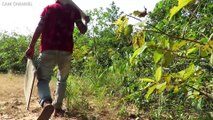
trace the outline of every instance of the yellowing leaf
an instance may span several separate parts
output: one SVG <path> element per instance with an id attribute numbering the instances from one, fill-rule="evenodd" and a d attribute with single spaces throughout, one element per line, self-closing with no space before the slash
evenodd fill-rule
<path id="1" fill-rule="evenodd" d="M 177 93 L 179 90 L 178 86 L 175 86 L 174 91 L 174 93 Z"/>
<path id="2" fill-rule="evenodd" d="M 166 87 L 166 82 L 159 84 L 156 86 L 156 90 L 157 88 L 159 93 L 160 93 L 164 91 Z"/>
<path id="3" fill-rule="evenodd" d="M 164 55 L 158 52 L 160 51 L 155 51 L 154 56 L 154 61 L 156 65 L 159 61 L 163 56 Z"/>
<path id="4" fill-rule="evenodd" d="M 171 79 L 171 76 L 169 75 L 167 76 L 164 77 L 164 78 L 167 83 L 170 83 Z"/>
<path id="5" fill-rule="evenodd" d="M 140 31 L 142 32 L 137 32 L 137 33 L 133 35 L 132 44 L 133 42 L 133 48 L 136 49 L 142 47 L 144 45 L 145 41 L 144 31 Z"/>
<path id="6" fill-rule="evenodd" d="M 174 43 L 172 47 L 172 50 L 175 51 L 179 50 L 179 49 L 185 45 L 186 45 L 187 42 L 186 41 L 182 41 L 180 42 Z"/>
<path id="7" fill-rule="evenodd" d="M 148 101 L 149 96 L 153 93 L 153 92 L 156 88 L 156 85 L 153 85 L 153 86 L 149 88 L 147 94 L 146 93 L 145 97 Z"/>
<path id="8" fill-rule="evenodd" d="M 156 81 L 160 81 L 162 74 L 162 67 L 160 67 L 156 70 L 155 77 Z"/>
<path id="9" fill-rule="evenodd" d="M 201 93 L 197 91 L 195 91 L 194 90 L 193 95 L 199 95 Z"/>
<path id="10" fill-rule="evenodd" d="M 194 64 L 191 64 L 190 67 L 185 70 L 184 79 L 183 77 L 184 80 L 188 79 L 191 75 L 195 73 L 195 68 Z"/>
<path id="11" fill-rule="evenodd" d="M 171 10 L 170 8 L 170 19 L 169 17 L 170 21 L 172 17 L 181 9 L 187 5 L 191 2 L 195 0 L 178 0 L 178 6 L 174 6 Z"/>
<path id="12" fill-rule="evenodd" d="M 147 78 L 146 78 L 139 79 L 143 82 L 156 82 L 154 80 Z"/>
<path id="13" fill-rule="evenodd" d="M 186 80 L 192 75 L 195 73 L 195 69 L 194 64 L 191 64 L 188 69 L 187 67 L 186 69 L 179 72 L 177 72 L 179 73 L 174 76 L 182 79 L 185 80 Z"/>

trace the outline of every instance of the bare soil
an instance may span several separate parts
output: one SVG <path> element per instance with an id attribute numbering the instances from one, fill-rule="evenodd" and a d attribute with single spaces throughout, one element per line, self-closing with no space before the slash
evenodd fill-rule
<path id="1" fill-rule="evenodd" d="M 24 75 L 4 74 L 0 74 L 0 120 L 36 120 L 42 110 L 38 102 L 37 94 L 36 83 L 35 84 L 32 97 L 30 106 L 29 110 L 26 110 L 26 104 L 24 94 Z M 53 118 L 50 120 L 76 120 L 78 119 L 74 116 L 68 116 L 70 117 L 58 118 Z M 54 82 L 51 82 L 51 89 L 54 89 Z"/>

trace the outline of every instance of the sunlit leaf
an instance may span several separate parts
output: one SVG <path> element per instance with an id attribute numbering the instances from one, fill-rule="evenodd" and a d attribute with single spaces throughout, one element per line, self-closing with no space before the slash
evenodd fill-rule
<path id="1" fill-rule="evenodd" d="M 188 49 L 186 54 L 187 56 L 192 53 L 196 52 L 198 49 L 199 48 L 190 48 L 192 49 Z"/>
<path id="2" fill-rule="evenodd" d="M 147 94 L 146 93 L 145 97 L 148 101 L 149 96 L 153 93 L 153 92 L 156 88 L 157 85 L 153 85 L 153 86 L 149 88 Z"/>
<path id="3" fill-rule="evenodd" d="M 177 93 L 179 90 L 178 86 L 175 86 L 174 91 L 174 93 Z"/>
<path id="4" fill-rule="evenodd" d="M 133 48 L 136 49 L 142 47 L 144 45 L 145 41 L 144 31 L 140 31 L 142 32 L 137 32 L 137 33 L 133 35 L 132 44 L 133 42 Z"/>
<path id="5" fill-rule="evenodd" d="M 159 52 L 160 51 L 155 51 L 154 56 L 154 61 L 156 65 L 162 57 L 164 55 Z"/>
<path id="6" fill-rule="evenodd" d="M 213 53 L 212 51 L 210 59 L 210 62 L 213 66 Z"/>
<path id="7" fill-rule="evenodd" d="M 143 52 L 147 47 L 145 43 L 141 48 L 137 49 L 133 54 L 133 55 L 130 59 L 130 61 L 131 65 L 133 62 L 133 58 L 134 60 L 136 56 L 137 57 L 139 54 L 143 53 Z"/>
<path id="8" fill-rule="evenodd" d="M 193 95 L 199 95 L 201 93 L 197 91 L 195 91 L 194 90 Z"/>
<path id="9" fill-rule="evenodd" d="M 180 50 L 180 48 L 184 46 L 184 44 L 185 46 L 187 42 L 185 41 L 180 41 L 182 42 L 177 42 L 173 44 L 172 49 L 174 51 Z"/>
<path id="10" fill-rule="evenodd" d="M 167 75 L 169 76 L 165 76 L 164 78 L 167 83 L 170 83 L 171 79 L 171 75 Z"/>
<path id="11" fill-rule="evenodd" d="M 181 9 L 187 5 L 191 2 L 195 0 L 178 0 L 178 6 L 174 6 L 174 7 L 170 9 L 170 19 L 169 17 L 170 21 L 172 17 Z"/>
<path id="12" fill-rule="evenodd" d="M 189 78 L 190 76 L 191 78 L 191 74 L 192 76 L 195 72 L 195 68 L 194 64 L 192 64 L 189 66 L 190 67 L 185 70 L 184 78 L 183 79 L 185 80 Z"/>
<path id="13" fill-rule="evenodd" d="M 140 79 L 142 82 L 156 82 L 152 79 L 148 78 L 144 78 Z"/>
<path id="14" fill-rule="evenodd" d="M 179 74 L 174 74 L 174 77 L 182 78 L 180 79 L 187 80 L 190 76 L 191 78 L 191 74 L 192 76 L 195 72 L 195 69 L 194 64 L 192 64 L 186 69 L 182 70 L 179 72 L 177 73 Z"/>
<path id="15" fill-rule="evenodd" d="M 160 67 L 156 70 L 155 77 L 156 81 L 160 81 L 162 74 L 162 67 Z"/>
<path id="16" fill-rule="evenodd" d="M 122 16 L 116 21 L 112 23 L 118 25 L 119 25 L 123 23 L 123 22 L 126 18 L 126 16 Z"/>
<path id="17" fill-rule="evenodd" d="M 212 50 L 209 45 L 204 45 L 206 46 L 202 46 L 200 49 L 200 53 L 201 57 L 207 57 L 210 53 L 211 55 Z"/>
<path id="18" fill-rule="evenodd" d="M 164 91 L 166 87 L 166 82 L 159 84 L 156 86 L 156 90 L 157 88 L 159 93 L 160 93 Z"/>

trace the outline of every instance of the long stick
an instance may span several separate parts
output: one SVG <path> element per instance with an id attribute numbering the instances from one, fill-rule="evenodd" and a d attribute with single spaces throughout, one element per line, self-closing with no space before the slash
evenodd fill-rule
<path id="1" fill-rule="evenodd" d="M 64 5 L 68 4 L 71 5 L 72 5 L 78 9 L 80 13 L 82 18 L 85 18 L 86 16 L 86 15 L 75 3 L 71 0 L 57 0 Z"/>
<path id="2" fill-rule="evenodd" d="M 81 14 L 82 19 L 83 18 L 87 15 L 75 4 L 72 0 L 69 0 L 70 4 L 74 5 L 80 12 Z"/>

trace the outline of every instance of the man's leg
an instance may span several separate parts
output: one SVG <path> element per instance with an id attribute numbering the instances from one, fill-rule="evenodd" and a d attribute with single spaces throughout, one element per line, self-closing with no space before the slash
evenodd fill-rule
<path id="1" fill-rule="evenodd" d="M 70 70 L 71 53 L 67 52 L 65 52 L 59 51 L 58 60 L 58 67 L 59 69 L 57 77 L 58 80 L 57 83 L 56 91 L 55 100 L 53 104 L 55 108 L 55 116 L 61 116 L 60 114 L 63 114 L 62 107 L 63 100 L 65 96 L 66 87 L 67 83 L 66 83 Z M 60 115 L 57 115 L 57 111 L 59 114 Z"/>
<path id="2" fill-rule="evenodd" d="M 68 77 L 70 70 L 70 69 L 71 53 L 69 52 L 59 51 L 58 58 L 58 67 L 59 69 L 57 77 L 57 83 L 56 92 L 54 104 L 53 104 L 55 108 L 61 109 L 64 97 L 65 96 L 66 86 L 67 85 L 66 81 Z"/>
<path id="3" fill-rule="evenodd" d="M 54 51 L 46 51 L 42 53 L 41 52 L 39 59 L 37 74 L 38 82 L 37 86 L 38 88 L 38 92 L 40 99 L 40 103 L 42 107 L 43 105 L 43 103 L 46 102 L 52 103 L 51 92 L 50 93 L 49 82 L 50 82 L 53 69 L 56 65 L 56 59 L 55 61 L 56 56 Z"/>

